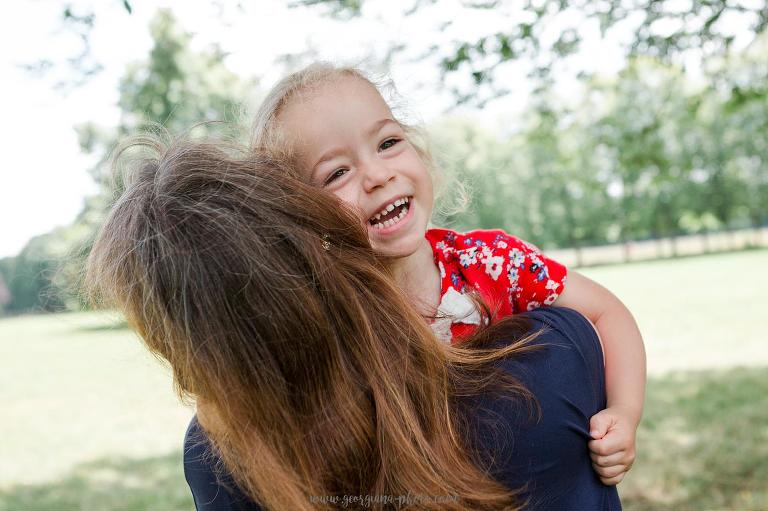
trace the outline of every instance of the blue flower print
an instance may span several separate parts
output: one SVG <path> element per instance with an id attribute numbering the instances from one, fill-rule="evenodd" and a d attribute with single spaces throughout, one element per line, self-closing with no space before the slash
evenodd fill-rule
<path id="1" fill-rule="evenodd" d="M 458 273 L 454 271 L 452 272 L 451 273 L 451 281 L 454 287 L 456 288 L 460 288 L 461 279 L 460 278 Z"/>

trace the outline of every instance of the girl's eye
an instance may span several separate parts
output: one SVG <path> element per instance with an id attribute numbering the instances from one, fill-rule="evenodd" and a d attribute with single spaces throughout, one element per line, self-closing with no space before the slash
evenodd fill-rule
<path id="1" fill-rule="evenodd" d="M 339 168 L 331 173 L 325 180 L 323 184 L 325 186 L 326 186 L 330 184 L 337 179 L 341 177 L 348 172 L 349 169 L 345 168 Z"/>
<path id="2" fill-rule="evenodd" d="M 397 138 L 391 138 L 386 140 L 380 145 L 379 150 L 386 150 L 394 146 L 400 142 L 401 140 Z"/>

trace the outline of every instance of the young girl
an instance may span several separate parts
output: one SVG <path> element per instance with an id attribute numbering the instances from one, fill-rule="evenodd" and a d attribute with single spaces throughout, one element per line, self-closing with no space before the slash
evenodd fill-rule
<path id="1" fill-rule="evenodd" d="M 356 210 L 376 252 L 392 261 L 396 279 L 425 316 L 437 318 L 432 326 L 440 338 L 455 342 L 480 323 L 480 315 L 465 294 L 473 289 L 498 317 L 550 305 L 573 308 L 594 322 L 604 345 L 607 394 L 607 408 L 590 418 L 590 449 L 594 468 L 605 485 L 619 484 L 635 459 L 635 435 L 642 413 L 645 379 L 645 355 L 642 339 L 631 313 L 614 295 L 600 285 L 544 256 L 536 247 L 502 231 L 475 231 L 463 234 L 444 229 L 427 229 L 433 207 L 432 158 L 420 143 L 416 131 L 397 120 L 377 88 L 357 69 L 315 64 L 283 79 L 269 94 L 256 116 L 251 145 L 256 149 L 279 152 L 293 162 L 307 181 L 332 193 Z"/>

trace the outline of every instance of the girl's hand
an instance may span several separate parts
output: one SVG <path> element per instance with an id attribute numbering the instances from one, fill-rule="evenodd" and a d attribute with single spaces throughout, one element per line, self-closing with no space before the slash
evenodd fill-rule
<path id="1" fill-rule="evenodd" d="M 617 485 L 622 480 L 633 464 L 636 455 L 635 444 L 635 437 L 638 424 L 632 419 L 632 415 L 617 407 L 609 407 L 593 416 L 590 420 L 590 434 L 593 439 L 588 444 L 593 467 L 603 484 L 612 486 Z"/>

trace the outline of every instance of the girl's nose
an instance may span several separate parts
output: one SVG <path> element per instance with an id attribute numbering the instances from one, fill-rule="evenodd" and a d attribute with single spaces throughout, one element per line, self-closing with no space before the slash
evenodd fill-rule
<path id="1" fill-rule="evenodd" d="M 365 191 L 371 191 L 384 185 L 395 177 L 395 172 L 388 166 L 376 161 L 367 163 L 363 166 L 364 182 Z"/>

